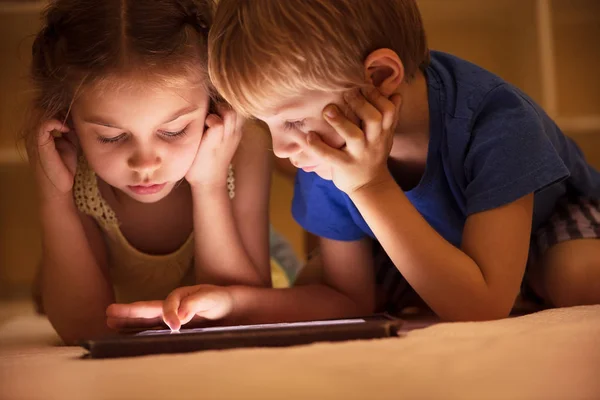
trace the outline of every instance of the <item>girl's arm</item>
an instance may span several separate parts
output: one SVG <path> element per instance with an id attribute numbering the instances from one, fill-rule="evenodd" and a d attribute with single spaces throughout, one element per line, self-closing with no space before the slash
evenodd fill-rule
<path id="1" fill-rule="evenodd" d="M 321 282 L 284 289 L 264 288 L 245 285 L 220 286 L 208 285 L 199 285 L 179 288 L 173 291 L 164 302 L 154 301 L 112 305 L 107 311 L 109 325 L 116 329 L 140 326 L 140 319 L 145 319 L 150 323 L 155 323 L 157 319 L 163 319 L 173 330 L 188 322 L 206 324 L 206 319 L 217 320 L 223 324 L 243 324 L 345 318 L 371 314 L 375 307 L 375 288 L 370 238 L 357 241 L 349 242 L 321 239 L 321 260 L 323 264 L 323 278 Z M 199 321 L 192 321 L 196 316 L 200 317 Z"/>
<path id="2" fill-rule="evenodd" d="M 267 132 L 255 122 L 246 122 L 243 127 L 243 134 L 233 160 L 235 183 L 235 198 L 230 200 L 225 173 L 214 183 L 209 185 L 196 183 L 191 185 L 194 204 L 194 229 L 196 273 L 198 281 L 224 285 L 233 284 L 240 284 L 256 286 L 271 286 L 269 254 L 268 218 L 271 165 L 268 151 L 270 144 Z M 219 151 L 227 151 L 226 144 Z M 223 121 L 227 127 L 226 115 Z M 228 168 L 225 163 L 222 168 Z"/>
<path id="3" fill-rule="evenodd" d="M 105 311 L 108 305 L 114 302 L 114 296 L 107 272 L 106 253 L 100 230 L 91 218 L 78 212 L 71 197 L 60 201 L 46 201 L 41 207 L 41 217 L 43 248 L 43 256 L 41 266 L 41 286 L 43 307 L 51 323 L 65 343 L 70 344 L 78 340 L 101 336 L 109 333 Z"/>
<path id="4" fill-rule="evenodd" d="M 95 337 L 108 333 L 105 314 L 106 307 L 114 301 L 114 295 L 108 278 L 106 256 L 103 240 L 99 229 L 90 217 L 80 214 L 76 208 L 72 191 L 77 162 L 77 148 L 75 135 L 63 124 L 55 119 L 43 123 L 38 133 L 37 150 L 29 154 L 35 174 L 40 198 L 40 209 L 43 249 L 41 267 L 41 290 L 43 307 L 56 331 L 66 343 L 72 343 L 80 339 Z M 56 137 L 57 131 L 62 133 Z"/>
<path id="5" fill-rule="evenodd" d="M 225 318 L 226 322 L 240 324 L 286 322 L 309 320 L 344 318 L 369 315 L 375 311 L 375 280 L 372 253 L 372 242 L 370 238 L 347 242 L 320 238 L 320 255 L 322 266 L 322 276 L 320 282 L 283 289 L 270 289 L 235 286 L 230 289 L 233 305 L 231 314 Z M 165 307 L 170 305 L 166 302 Z"/>

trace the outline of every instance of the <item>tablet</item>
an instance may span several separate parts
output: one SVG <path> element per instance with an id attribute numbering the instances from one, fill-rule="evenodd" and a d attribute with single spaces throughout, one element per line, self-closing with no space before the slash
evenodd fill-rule
<path id="1" fill-rule="evenodd" d="M 104 358 L 127 357 L 157 354 L 179 353 L 249 347 L 284 347 L 326 341 L 330 342 L 372 339 L 397 336 L 403 321 L 386 316 L 373 316 L 364 318 L 342 319 L 287 323 L 247 325 L 185 329 L 175 332 L 168 330 L 152 330 L 95 340 L 86 340 L 80 345 L 88 350 L 88 358 Z"/>

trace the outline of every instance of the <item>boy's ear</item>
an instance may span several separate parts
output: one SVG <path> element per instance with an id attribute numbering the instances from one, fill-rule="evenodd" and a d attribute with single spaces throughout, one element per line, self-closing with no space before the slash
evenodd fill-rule
<path id="1" fill-rule="evenodd" d="M 389 49 L 377 49 L 368 55 L 364 63 L 364 67 L 365 77 L 367 81 L 380 90 L 381 94 L 387 97 L 392 95 L 404 80 L 404 67 L 400 58 L 397 53 Z"/>

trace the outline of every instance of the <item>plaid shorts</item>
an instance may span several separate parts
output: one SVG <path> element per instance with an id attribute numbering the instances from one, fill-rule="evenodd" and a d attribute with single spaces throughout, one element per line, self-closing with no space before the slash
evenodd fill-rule
<path id="1" fill-rule="evenodd" d="M 600 203 L 598 199 L 581 197 L 564 197 L 558 200 L 552 215 L 545 223 L 532 234 L 529 255 L 528 266 L 540 258 L 546 250 L 558 243 L 575 239 L 587 239 L 600 238 Z M 374 254 L 377 289 L 377 301 L 378 311 L 384 311 L 395 313 L 406 307 L 422 304 L 422 301 L 400 273 L 380 246 L 375 242 Z M 523 291 L 530 292 L 527 287 L 522 287 Z"/>
<path id="2" fill-rule="evenodd" d="M 570 240 L 579 239 L 595 239 L 600 238 L 600 203 L 599 199 L 584 197 L 562 197 L 556 204 L 552 216 L 540 227 L 532 234 L 529 258 L 529 264 L 536 262 L 549 248 L 558 243 Z"/>

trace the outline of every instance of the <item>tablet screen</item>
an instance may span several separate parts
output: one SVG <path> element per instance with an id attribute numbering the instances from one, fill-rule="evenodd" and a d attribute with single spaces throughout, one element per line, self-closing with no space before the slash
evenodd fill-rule
<path id="1" fill-rule="evenodd" d="M 216 327 L 181 329 L 180 331 L 172 331 L 168 329 L 156 330 L 148 330 L 137 333 L 135 336 L 167 335 L 172 334 L 197 333 L 220 332 L 229 332 L 253 330 L 266 329 L 280 329 L 306 327 L 318 327 L 345 325 L 360 324 L 365 323 L 366 319 L 356 318 L 354 319 L 346 319 L 328 320 L 303 322 L 285 323 L 262 324 Z"/>

